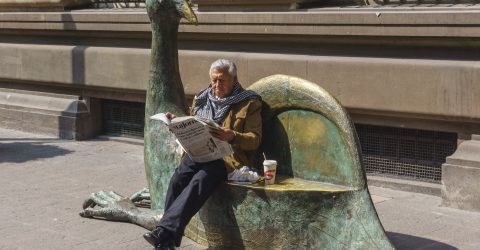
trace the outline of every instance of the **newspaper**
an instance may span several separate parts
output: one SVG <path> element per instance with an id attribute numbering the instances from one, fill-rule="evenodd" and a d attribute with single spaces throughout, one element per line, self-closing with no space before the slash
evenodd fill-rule
<path id="1" fill-rule="evenodd" d="M 193 161 L 201 163 L 219 159 L 225 156 L 233 153 L 231 146 L 228 142 L 217 139 L 210 134 L 210 129 L 217 129 L 221 127 L 212 120 L 194 116 L 177 117 L 171 120 L 167 118 L 163 112 L 150 117 L 150 119 L 161 121 L 167 125 L 172 133 L 176 136 L 178 142 L 183 149 L 190 157 Z"/>

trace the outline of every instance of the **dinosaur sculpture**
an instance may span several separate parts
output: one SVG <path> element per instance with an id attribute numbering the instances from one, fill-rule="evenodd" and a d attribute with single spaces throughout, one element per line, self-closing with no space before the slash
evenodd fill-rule
<path id="1" fill-rule="evenodd" d="M 275 159 L 278 163 L 276 184 L 272 185 L 255 184 L 251 185 L 241 185 L 227 182 L 214 193 L 190 223 L 185 234 L 195 241 L 215 249 L 390 249 L 394 248 L 385 234 L 370 197 L 362 164 L 360 147 L 354 127 L 346 111 L 335 98 L 316 84 L 300 78 L 284 75 L 273 75 L 259 80 L 248 88 L 263 97 L 264 107 L 262 112 L 263 132 L 261 149 L 269 159 Z"/>
<path id="2" fill-rule="evenodd" d="M 186 231 L 187 235 L 197 242 L 219 249 L 285 249 L 393 249 L 379 221 L 369 195 L 355 131 L 347 113 L 335 99 L 317 85 L 298 78 L 277 75 L 261 79 L 250 87 L 264 98 L 266 109 L 263 113 L 265 137 L 262 150 L 279 161 L 279 183 L 271 187 L 257 186 L 246 187 L 226 184 L 213 195 L 198 214 L 193 218 Z M 186 106 L 178 66 L 177 34 L 180 17 L 184 17 L 192 23 L 196 23 L 196 17 L 185 0 L 146 0 L 147 9 L 152 25 L 152 51 L 150 77 L 147 91 L 145 117 L 145 166 L 149 187 L 127 198 L 112 192 L 101 191 L 93 194 L 85 201 L 81 216 L 134 223 L 152 230 L 162 216 L 165 192 L 170 178 L 179 161 L 179 150 L 170 132 L 162 125 L 150 122 L 149 117 L 155 113 L 168 111 L 180 115 L 185 114 Z M 151 210 L 139 210 L 134 202 L 142 199 L 151 200 Z"/>
<path id="3" fill-rule="evenodd" d="M 149 187 L 135 194 L 130 198 L 123 197 L 113 192 L 100 192 L 92 194 L 89 199 L 84 202 L 84 210 L 79 215 L 86 217 L 101 217 L 111 220 L 131 222 L 152 230 L 160 218 L 165 199 L 165 191 L 168 185 L 168 181 L 179 161 L 178 147 L 172 135 L 164 125 L 150 121 L 149 117 L 160 112 L 170 112 L 180 115 L 185 115 L 187 108 L 184 91 L 179 72 L 177 37 L 179 24 L 182 17 L 194 24 L 198 23 L 197 19 L 189 4 L 186 0 L 146 0 L 146 9 L 151 22 L 152 32 L 151 61 L 150 75 L 146 93 L 144 140 L 144 152 L 145 166 Z M 151 199 L 151 211 L 139 211 L 132 202 L 145 198 Z M 98 204 L 101 209 L 91 209 Z"/>

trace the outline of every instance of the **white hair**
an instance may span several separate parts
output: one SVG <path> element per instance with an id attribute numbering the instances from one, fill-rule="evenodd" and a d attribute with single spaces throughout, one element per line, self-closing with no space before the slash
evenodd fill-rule
<path id="1" fill-rule="evenodd" d="M 213 70 L 228 71 L 229 75 L 235 78 L 237 75 L 237 69 L 235 63 L 227 59 L 219 59 L 214 62 L 211 65 L 209 73 L 210 75 L 208 76 L 211 76 Z"/>

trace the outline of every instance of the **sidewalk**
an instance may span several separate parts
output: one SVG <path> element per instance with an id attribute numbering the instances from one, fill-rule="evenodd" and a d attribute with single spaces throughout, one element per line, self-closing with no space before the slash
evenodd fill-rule
<path id="1" fill-rule="evenodd" d="M 0 211 L 0 249 L 152 249 L 141 236 L 146 230 L 135 225 L 82 218 L 78 215 L 83 201 L 90 193 L 102 190 L 114 190 L 123 195 L 129 195 L 147 185 L 143 163 L 143 146 L 104 140 L 74 141 L 66 141 L 44 136 L 3 129 L 0 129 L 0 198 L 4 204 Z M 439 197 L 375 187 L 369 187 L 381 220 L 390 238 L 398 249 L 480 249 L 480 213 L 476 213 L 441 207 L 441 198 Z M 180 249 L 190 250 L 207 248 L 186 239 Z"/>

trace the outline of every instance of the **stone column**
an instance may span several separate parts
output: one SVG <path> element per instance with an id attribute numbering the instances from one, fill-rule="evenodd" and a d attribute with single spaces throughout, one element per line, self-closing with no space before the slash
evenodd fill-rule
<path id="1" fill-rule="evenodd" d="M 455 153 L 447 158 L 446 162 L 442 166 L 442 191 L 443 205 L 456 208 L 474 211 L 480 211 L 480 135 L 472 135 L 472 139 L 462 142 Z"/>

